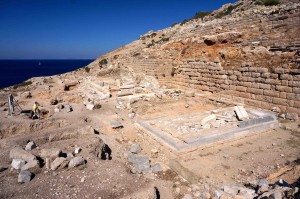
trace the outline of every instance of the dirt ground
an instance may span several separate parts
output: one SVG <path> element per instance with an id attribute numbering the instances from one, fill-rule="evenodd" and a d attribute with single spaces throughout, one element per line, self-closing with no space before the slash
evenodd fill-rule
<path id="1" fill-rule="evenodd" d="M 27 87 L 21 87 L 16 90 L 2 90 L 0 96 L 0 165 L 8 168 L 0 173 L 0 198 L 144 198 L 182 198 L 185 193 L 190 193 L 192 184 L 170 170 L 169 165 L 170 154 L 159 150 L 157 158 L 151 158 L 151 162 L 160 162 L 165 171 L 154 174 L 141 175 L 130 173 L 131 166 L 124 157 L 124 153 L 129 150 L 132 143 L 138 143 L 143 149 L 141 153 L 151 157 L 151 150 L 156 147 L 147 141 L 152 139 L 142 134 L 135 127 L 135 121 L 166 116 L 180 116 L 228 106 L 200 96 L 187 97 L 183 95 L 172 97 L 168 96 L 151 100 L 141 100 L 133 104 L 130 110 L 116 109 L 116 97 L 117 91 L 111 91 L 112 97 L 101 101 L 101 107 L 92 111 L 85 108 L 82 97 L 83 92 L 79 92 L 81 83 L 68 91 L 63 91 L 63 80 L 71 77 L 67 75 L 41 79 L 34 79 L 35 84 Z M 300 143 L 300 133 L 298 123 L 283 120 L 280 128 L 272 129 L 266 132 L 243 138 L 238 140 L 221 143 L 186 154 L 176 156 L 181 165 L 199 177 L 198 186 L 208 184 L 212 186 L 217 186 L 223 183 L 241 183 L 247 185 L 254 184 L 260 178 L 266 178 L 273 183 L 281 178 L 292 184 L 300 177 L 299 161 Z M 29 140 L 37 143 L 37 148 L 32 150 L 32 154 L 39 155 L 41 149 L 58 148 L 65 153 L 73 152 L 77 145 L 83 150 L 77 155 L 84 157 L 88 161 L 85 165 L 71 169 L 63 168 L 53 171 L 46 169 L 44 165 L 36 172 L 34 177 L 30 182 L 21 184 L 16 182 L 19 171 L 12 169 L 10 165 L 9 152 L 12 148 L 17 146 L 24 148 Z M 96 138 L 101 140 L 110 147 L 112 160 L 102 160 L 97 158 L 92 150 Z M 7 95 L 13 93 L 23 110 L 28 110 L 27 113 L 17 113 L 9 117 L 7 110 Z M 41 110 L 45 113 L 40 120 L 33 120 L 27 116 L 34 101 L 39 101 Z M 70 113 L 63 109 L 59 112 L 54 111 L 56 106 L 50 104 L 50 99 L 60 99 L 58 104 L 70 104 L 74 110 Z M 119 120 L 125 128 L 112 129 L 109 123 L 113 120 Z M 133 112 L 137 114 L 132 119 L 128 116 Z M 29 90 L 32 97 L 27 98 Z"/>

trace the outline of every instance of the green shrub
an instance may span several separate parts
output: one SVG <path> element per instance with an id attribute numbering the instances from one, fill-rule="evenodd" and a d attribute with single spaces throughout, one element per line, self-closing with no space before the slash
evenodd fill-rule
<path id="1" fill-rule="evenodd" d="M 103 59 L 98 63 L 101 65 L 106 65 L 108 63 L 107 59 Z"/>
<path id="2" fill-rule="evenodd" d="M 90 72 L 90 68 L 86 66 L 85 68 L 84 66 L 85 72 L 89 73 Z"/>
<path id="3" fill-rule="evenodd" d="M 32 84 L 32 81 L 24 81 L 24 82 L 17 84 L 12 87 L 15 89 L 21 87 L 27 86 Z"/>
<path id="4" fill-rule="evenodd" d="M 207 16 L 213 12 L 211 11 L 207 11 L 209 12 L 203 11 L 199 11 L 201 12 L 197 12 L 192 18 L 193 19 L 197 19 L 201 18 L 202 19 L 206 16 Z"/>
<path id="5" fill-rule="evenodd" d="M 232 11 L 241 5 L 242 4 L 238 4 L 236 5 L 230 5 L 227 9 L 226 11 L 221 12 L 216 15 L 217 18 L 221 18 L 228 15 L 232 13 Z"/>
<path id="6" fill-rule="evenodd" d="M 272 6 L 278 5 L 281 3 L 277 0 L 258 0 L 260 1 L 256 1 L 255 4 L 257 5 Z"/>
<path id="7" fill-rule="evenodd" d="M 175 23 L 170 26 L 173 27 L 179 23 Z"/>
<path id="8" fill-rule="evenodd" d="M 133 54 L 133 57 L 139 56 L 140 54 L 141 53 L 137 53 Z"/>
<path id="9" fill-rule="evenodd" d="M 181 26 L 188 22 L 189 21 L 191 20 L 188 19 L 186 19 L 180 23 Z"/>

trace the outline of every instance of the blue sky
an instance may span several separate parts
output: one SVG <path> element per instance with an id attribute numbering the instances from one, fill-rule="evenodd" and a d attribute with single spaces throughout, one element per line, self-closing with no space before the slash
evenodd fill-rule
<path id="1" fill-rule="evenodd" d="M 74 59 L 89 58 L 93 59 L 107 52 L 138 39 L 140 35 L 144 34 L 150 30 L 158 30 L 169 27 L 176 22 L 180 22 L 187 18 L 191 18 L 196 12 L 214 10 L 226 3 L 236 2 L 236 0 L 212 0 L 208 1 L 192 0 L 153 0 L 149 1 L 143 0 L 38 0 L 0 0 L 0 59 Z"/>

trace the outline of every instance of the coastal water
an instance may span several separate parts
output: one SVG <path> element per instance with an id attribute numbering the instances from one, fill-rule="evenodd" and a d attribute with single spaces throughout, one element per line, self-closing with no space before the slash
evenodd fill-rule
<path id="1" fill-rule="evenodd" d="M 0 88 L 11 86 L 22 82 L 32 77 L 49 76 L 63 73 L 67 72 L 72 71 L 85 66 L 94 60 L 87 59 L 82 60 L 0 60 Z"/>

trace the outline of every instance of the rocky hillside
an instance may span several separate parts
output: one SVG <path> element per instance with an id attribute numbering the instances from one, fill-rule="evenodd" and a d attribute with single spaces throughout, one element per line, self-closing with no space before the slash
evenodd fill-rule
<path id="1" fill-rule="evenodd" d="M 113 51 L 98 58 L 88 66 L 91 74 L 99 76 L 110 74 L 120 75 L 124 81 L 132 80 L 138 82 L 146 75 L 155 77 L 161 86 L 191 88 L 197 91 L 206 91 L 213 92 L 217 95 L 238 101 L 247 104 L 269 109 L 275 106 L 280 108 L 282 113 L 300 113 L 300 64 L 299 52 L 300 48 L 300 1 L 282 1 L 277 5 L 268 7 L 266 3 L 274 1 L 248 1 L 242 0 L 232 4 L 228 4 L 204 17 L 188 20 L 157 32 L 151 31 L 144 35 L 140 36 L 140 39 Z"/>

